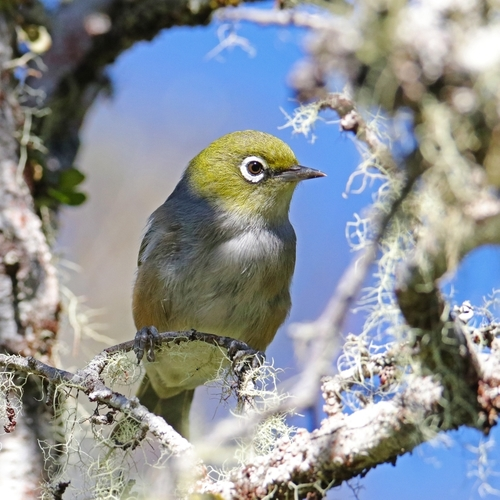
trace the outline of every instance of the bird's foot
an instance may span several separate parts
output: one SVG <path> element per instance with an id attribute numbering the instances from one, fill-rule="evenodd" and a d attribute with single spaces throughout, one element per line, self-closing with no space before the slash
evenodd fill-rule
<path id="1" fill-rule="evenodd" d="M 233 366 L 233 370 L 236 375 L 241 376 L 250 369 L 258 369 L 265 361 L 265 356 L 264 352 L 255 350 L 251 348 L 246 344 L 237 340 L 233 340 L 228 349 L 228 354 Z"/>
<path id="2" fill-rule="evenodd" d="M 237 340 L 233 340 L 228 349 L 228 356 L 232 363 L 233 372 L 236 378 L 233 388 L 235 390 L 239 405 L 242 410 L 253 406 L 253 396 L 251 395 L 254 391 L 255 386 L 255 382 L 258 377 L 258 370 L 264 363 L 265 359 L 265 355 L 262 351 L 258 351 L 251 348 L 246 344 Z"/>
<path id="3" fill-rule="evenodd" d="M 155 359 L 155 355 L 154 350 L 159 344 L 159 334 L 157 329 L 153 326 L 143 327 L 136 333 L 134 343 L 134 352 L 137 358 L 138 365 L 144 357 L 144 353 L 146 349 L 146 356 L 148 361 L 153 362 Z"/>

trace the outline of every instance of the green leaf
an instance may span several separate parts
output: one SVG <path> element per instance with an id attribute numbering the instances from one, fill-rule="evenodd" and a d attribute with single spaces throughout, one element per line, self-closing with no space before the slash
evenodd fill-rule
<path id="1" fill-rule="evenodd" d="M 58 188 L 63 191 L 67 191 L 70 190 L 81 183 L 85 180 L 85 175 L 80 171 L 73 167 L 69 169 L 62 172 L 60 176 Z"/>
<path id="2" fill-rule="evenodd" d="M 86 201 L 87 197 L 84 193 L 68 190 L 55 189 L 48 187 L 47 193 L 53 198 L 61 203 L 66 205 L 75 206 L 80 205 Z"/>
<path id="3" fill-rule="evenodd" d="M 77 206 L 82 204 L 86 201 L 87 197 L 85 193 L 79 192 L 70 192 L 72 193 L 68 193 L 68 202 L 65 204 L 72 206 Z"/>

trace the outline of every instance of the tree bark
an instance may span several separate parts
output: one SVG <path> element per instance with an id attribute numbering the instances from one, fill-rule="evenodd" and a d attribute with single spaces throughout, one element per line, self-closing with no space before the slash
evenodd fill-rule
<path id="1" fill-rule="evenodd" d="M 50 362 L 52 348 L 58 328 L 59 298 L 57 277 L 50 250 L 42 230 L 42 223 L 34 210 L 32 198 L 23 177 L 23 165 L 19 163 L 19 144 L 17 138 L 23 125 L 24 115 L 15 90 L 15 82 L 10 71 L 1 70 L 0 120 L 0 351 L 34 356 Z M 38 498 L 38 487 L 44 467 L 42 453 L 37 440 L 50 438 L 50 433 L 44 424 L 50 416 L 50 411 L 39 399 L 39 381 L 29 377 L 26 382 L 21 400 L 15 404 L 16 394 L 7 394 L 10 400 L 9 408 L 18 407 L 17 415 L 13 418 L 11 432 L 2 438 L 2 451 L 0 455 L 0 472 L 3 496 L 10 499 Z M 12 42 L 15 38 L 15 26 L 13 20 L 4 15 L 0 15 L 0 69 L 13 58 Z"/>

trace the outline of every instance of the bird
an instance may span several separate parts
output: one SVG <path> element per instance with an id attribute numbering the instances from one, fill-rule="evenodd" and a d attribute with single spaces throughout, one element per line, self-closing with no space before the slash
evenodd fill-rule
<path id="1" fill-rule="evenodd" d="M 299 181 L 326 176 L 323 172 L 300 165 L 293 151 L 285 142 L 270 134 L 253 130 L 231 132 L 214 141 L 190 161 L 175 189 L 163 204 L 150 216 L 140 248 L 132 304 L 134 322 L 137 330 L 153 327 L 161 332 L 194 330 L 237 339 L 260 351 L 265 350 L 291 310 L 290 287 L 296 259 L 296 236 L 288 216 L 293 193 Z M 144 360 L 145 374 L 137 393 L 140 402 L 153 412 L 161 416 L 183 436 L 189 437 L 189 413 L 195 388 L 214 378 L 224 357 L 219 348 L 200 342 L 186 342 L 156 353 L 154 362 Z"/>

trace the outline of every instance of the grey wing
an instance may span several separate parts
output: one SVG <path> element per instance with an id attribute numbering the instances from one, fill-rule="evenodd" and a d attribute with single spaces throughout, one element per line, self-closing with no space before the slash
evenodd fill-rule
<path id="1" fill-rule="evenodd" d="M 156 260 L 162 257 L 166 258 L 177 250 L 179 246 L 178 241 L 180 237 L 181 224 L 177 221 L 178 217 L 176 211 L 172 207 L 168 200 L 150 216 L 139 250 L 137 265 L 139 267 L 145 263 L 151 256 Z"/>
<path id="2" fill-rule="evenodd" d="M 170 217 L 176 213 L 169 213 L 168 204 L 164 204 L 152 214 L 139 250 L 137 274 L 133 294 L 133 316 L 137 328 L 154 325 L 161 331 L 168 327 L 171 318 L 168 296 L 168 285 L 164 278 L 164 273 L 171 261 L 175 259 L 175 255 L 179 246 L 178 241 L 181 226 L 174 222 L 175 217 Z"/>
<path id="3" fill-rule="evenodd" d="M 140 267 L 143 261 L 143 257 L 146 249 L 150 241 L 152 233 L 151 226 L 151 220 L 150 220 L 147 227 L 143 238 L 140 247 L 138 255 L 137 263 L 137 267 Z"/>

